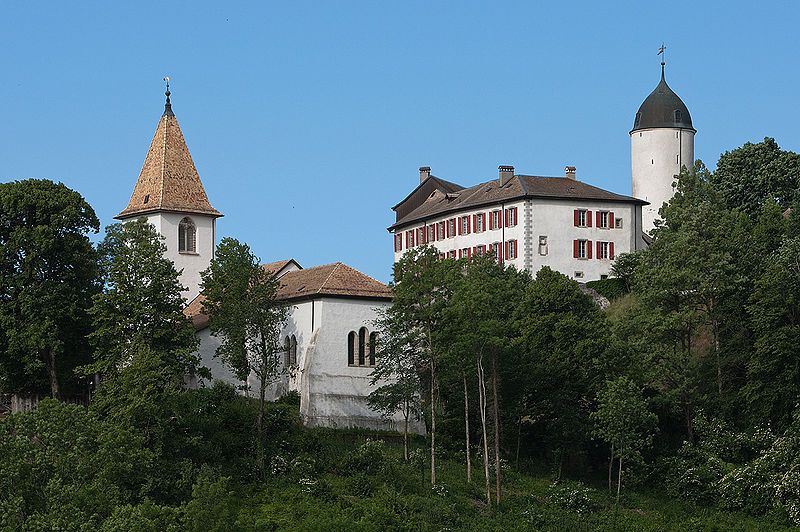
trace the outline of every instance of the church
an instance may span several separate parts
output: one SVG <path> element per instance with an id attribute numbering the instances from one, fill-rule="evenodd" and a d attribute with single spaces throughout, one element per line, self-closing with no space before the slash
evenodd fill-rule
<path id="1" fill-rule="evenodd" d="M 490 252 L 502 263 L 535 273 L 545 265 L 580 282 L 608 278 L 615 257 L 647 246 L 661 205 L 672 197 L 676 174 L 694 163 L 694 130 L 688 108 L 666 83 L 663 61 L 660 82 L 637 110 L 631 132 L 632 197 L 604 190 L 579 179 L 575 167 L 566 166 L 564 176 L 540 176 L 517 173 L 513 166 L 501 165 L 497 176 L 467 188 L 434 175 L 429 167 L 419 168 L 419 184 L 393 208 L 397 221 L 387 229 L 392 235 L 395 262 L 410 249 L 427 244 L 434 246 L 442 257 L 459 258 Z M 280 279 L 278 297 L 290 310 L 283 332 L 282 376 L 268 388 L 268 399 L 275 399 L 293 391 L 299 393 L 302 421 L 309 426 L 397 429 L 401 415 L 386 420 L 366 404 L 380 340 L 374 328 L 375 321 L 392 300 L 391 288 L 341 262 L 306 268 L 289 258 L 261 265 Z M 122 221 L 145 217 L 165 239 L 167 257 L 176 265 L 188 304 L 185 310 L 199 336 L 201 364 L 210 369 L 212 377 L 232 384 L 246 394 L 255 381 L 241 382 L 213 356 L 221 341 L 210 333 L 207 316 L 203 315 L 200 272 L 208 268 L 215 252 L 217 219 L 223 216 L 209 201 L 174 113 L 167 84 L 166 103 L 129 202 L 116 218 Z M 193 378 L 190 386 L 206 386 L 210 383 Z M 424 426 L 418 421 L 410 430 L 424 433 Z"/>
<path id="2" fill-rule="evenodd" d="M 393 294 L 388 286 L 341 262 L 303 269 L 293 258 L 261 265 L 280 280 L 278 299 L 289 307 L 288 319 L 281 333 L 285 350 L 281 354 L 281 375 L 268 389 L 267 399 L 273 400 L 293 391 L 299 394 L 302 421 L 309 426 L 344 427 L 354 426 L 375 429 L 394 429 L 403 418 L 385 419 L 369 407 L 366 399 L 372 389 L 371 374 L 376 362 L 376 351 L 379 341 L 374 325 L 380 311 L 390 305 Z M 167 87 L 165 108 L 158 124 L 128 205 L 116 218 L 123 221 L 145 217 L 165 239 L 166 255 L 180 272 L 180 281 L 187 290 L 181 294 L 190 302 L 184 312 L 192 321 L 200 342 L 199 351 L 202 366 L 209 368 L 213 379 L 230 383 L 245 393 L 257 387 L 253 377 L 242 383 L 214 356 L 221 340 L 210 333 L 207 316 L 203 315 L 200 272 L 208 268 L 214 255 L 216 242 L 216 222 L 223 214 L 211 206 L 171 105 L 169 86 Z M 206 386 L 211 383 L 191 377 L 189 386 Z M 416 423 L 411 429 L 419 432 L 425 428 Z"/>
<path id="3" fill-rule="evenodd" d="M 611 275 L 611 265 L 618 254 L 632 252 L 647 245 L 660 208 L 674 193 L 673 184 L 682 167 L 691 168 L 694 162 L 694 130 L 688 108 L 665 82 L 665 65 L 662 61 L 660 82 L 638 109 L 631 132 L 632 197 L 604 190 L 578 179 L 575 166 L 566 166 L 564 176 L 553 177 L 519 174 L 511 165 L 500 165 L 497 177 L 466 187 L 433 175 L 430 167 L 421 167 L 418 185 L 393 208 L 397 221 L 387 229 L 392 234 L 395 263 L 409 250 L 422 245 L 433 245 L 443 257 L 459 258 L 488 253 L 496 256 L 498 261 L 535 274 L 544 265 L 580 282 L 604 279 Z"/>

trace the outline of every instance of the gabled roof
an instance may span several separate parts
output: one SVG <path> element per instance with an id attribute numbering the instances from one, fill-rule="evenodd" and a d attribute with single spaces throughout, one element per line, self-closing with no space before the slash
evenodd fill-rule
<path id="1" fill-rule="evenodd" d="M 549 177 L 522 175 L 515 175 L 508 182 L 501 186 L 499 180 L 495 179 L 459 191 L 447 193 L 435 191 L 418 207 L 389 227 L 390 231 L 403 226 L 453 212 L 525 198 L 541 198 L 619 202 L 642 204 L 648 203 L 638 199 L 610 192 L 576 180 L 564 177 Z"/>
<path id="2" fill-rule="evenodd" d="M 223 215 L 211 206 L 189 151 L 177 120 L 171 109 L 168 95 L 165 111 L 159 122 L 128 205 L 116 218 L 121 219 L 161 211 L 202 214 L 218 217 Z"/>
<path id="3" fill-rule="evenodd" d="M 268 272 L 280 277 L 287 272 L 284 271 L 293 264 L 297 270 L 303 270 L 302 266 L 296 261 L 293 259 L 287 259 L 264 264 L 261 265 L 262 268 Z"/>
<path id="4" fill-rule="evenodd" d="M 300 299 L 312 299 L 322 297 L 338 297 L 389 301 L 393 298 L 392 290 L 386 285 L 341 262 L 287 272 L 280 277 L 280 285 L 276 299 L 289 302 Z M 191 319 L 196 330 L 204 329 L 208 324 L 208 317 L 202 313 L 202 304 L 205 298 L 201 293 L 184 309 L 184 314 Z M 295 261 L 289 260 L 261 265 L 265 268 L 273 269 L 275 265 L 282 264 L 286 265 Z M 284 268 L 280 267 L 276 273 Z"/>
<path id="5" fill-rule="evenodd" d="M 438 190 L 441 190 L 445 192 L 453 192 L 464 189 L 464 187 L 455 183 L 450 182 L 432 175 L 422 182 L 403 199 L 391 209 L 395 210 L 410 198 L 421 188 L 429 182 Z"/>
<path id="6" fill-rule="evenodd" d="M 435 190 L 444 193 L 452 193 L 465 189 L 462 186 L 431 175 L 424 180 L 409 194 L 400 202 L 392 208 L 396 214 L 396 221 L 401 219 L 420 206 Z"/>

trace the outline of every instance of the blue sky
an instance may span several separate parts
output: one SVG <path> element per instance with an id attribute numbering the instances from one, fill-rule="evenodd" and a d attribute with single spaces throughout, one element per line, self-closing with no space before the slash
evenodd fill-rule
<path id="1" fill-rule="evenodd" d="M 800 3 L 792 2 L 337 2 L 75 2 L 5 2 L 0 9 L 0 41 L 3 78 L 0 91 L 0 181 L 34 177 L 61 181 L 85 195 L 106 226 L 127 203 L 163 106 L 163 75 L 172 76 L 173 106 L 212 204 L 227 215 L 219 221 L 218 234 L 246 241 L 264 261 L 293 257 L 306 267 L 341 260 L 383 281 L 390 280 L 392 207 L 418 184 L 418 166 L 431 165 L 434 174 L 467 186 L 495 177 L 500 164 L 513 164 L 519 173 L 562 176 L 565 164 L 576 165 L 579 179 L 619 193 L 631 193 L 629 132 L 637 107 L 659 80 L 657 49 L 663 40 L 667 45 L 667 80 L 688 105 L 697 131 L 696 156 L 712 167 L 721 152 L 772 135 L 783 148 L 800 151 L 799 63 L 797 46 Z"/>

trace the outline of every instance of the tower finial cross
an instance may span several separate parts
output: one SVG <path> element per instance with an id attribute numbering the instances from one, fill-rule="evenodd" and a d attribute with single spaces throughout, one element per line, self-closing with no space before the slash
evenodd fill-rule
<path id="1" fill-rule="evenodd" d="M 662 78 L 663 80 L 664 78 L 665 63 L 666 55 L 666 48 L 667 48 L 663 41 L 662 40 L 662 44 L 659 49 L 657 55 L 661 56 Z"/>
<path id="2" fill-rule="evenodd" d="M 162 79 L 166 84 L 166 89 L 165 94 L 166 98 L 164 115 L 170 116 L 174 116 L 171 107 L 171 103 L 170 98 L 171 94 L 170 89 L 170 76 L 166 76 Z"/>

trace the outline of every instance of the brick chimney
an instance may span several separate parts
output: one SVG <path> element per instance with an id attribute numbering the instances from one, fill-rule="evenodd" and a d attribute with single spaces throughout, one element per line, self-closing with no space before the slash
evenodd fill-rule
<path id="1" fill-rule="evenodd" d="M 514 176 L 514 166 L 502 165 L 498 167 L 499 171 L 499 178 L 500 186 L 502 186 L 509 182 Z"/>
<path id="2" fill-rule="evenodd" d="M 420 183 L 424 182 L 427 178 L 429 178 L 431 174 L 431 168 L 427 166 L 424 166 L 419 168 L 420 176 Z"/>
<path id="3" fill-rule="evenodd" d="M 573 180 L 576 180 L 576 167 L 574 166 L 566 166 L 565 169 L 565 174 L 566 178 Z"/>

